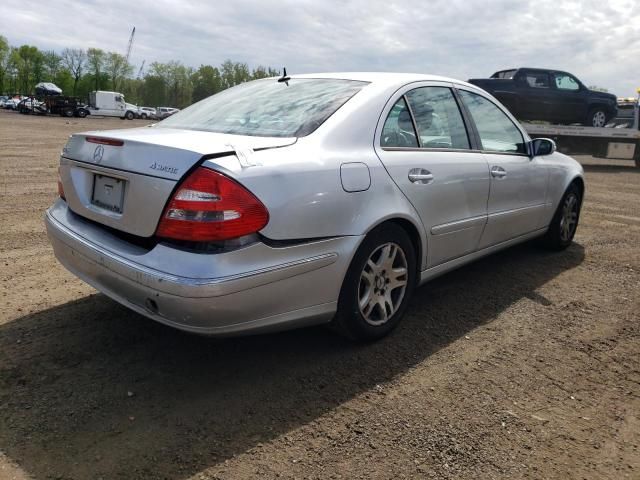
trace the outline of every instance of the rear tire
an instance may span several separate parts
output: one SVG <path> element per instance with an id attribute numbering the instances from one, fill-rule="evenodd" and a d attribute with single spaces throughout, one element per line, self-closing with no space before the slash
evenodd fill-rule
<path id="1" fill-rule="evenodd" d="M 331 325 L 339 332 L 356 341 L 373 341 L 384 337 L 396 327 L 404 315 L 416 283 L 416 252 L 406 231 L 394 223 L 387 223 L 375 229 L 368 234 L 353 258 L 343 282 L 338 302 L 338 310 Z"/>
<path id="2" fill-rule="evenodd" d="M 546 233 L 542 238 L 543 245 L 552 250 L 564 250 L 572 243 L 578 225 L 582 201 L 581 191 L 574 182 L 567 189 L 560 202 Z"/>
<path id="3" fill-rule="evenodd" d="M 70 118 L 74 116 L 74 112 L 73 109 L 66 109 L 63 111 L 63 115 L 68 118 Z"/>
<path id="4" fill-rule="evenodd" d="M 80 118 L 85 118 L 87 115 L 87 111 L 84 109 L 79 109 L 77 112 L 77 116 Z"/>

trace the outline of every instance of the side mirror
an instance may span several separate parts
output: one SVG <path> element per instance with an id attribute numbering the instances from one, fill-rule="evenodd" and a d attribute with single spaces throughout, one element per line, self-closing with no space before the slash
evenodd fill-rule
<path id="1" fill-rule="evenodd" d="M 545 138 L 536 138 L 531 141 L 531 155 L 532 157 L 549 155 L 555 152 L 557 148 L 556 144 L 553 140 Z"/>

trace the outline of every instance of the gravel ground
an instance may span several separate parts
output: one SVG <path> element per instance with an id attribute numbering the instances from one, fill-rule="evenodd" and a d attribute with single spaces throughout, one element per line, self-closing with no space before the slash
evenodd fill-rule
<path id="1" fill-rule="evenodd" d="M 372 345 L 354 345 L 320 327 L 266 336 L 219 340 L 182 334 L 130 312 L 78 280 L 56 263 L 44 232 L 42 214 L 55 198 L 57 158 L 68 134 L 79 131 L 146 124 L 112 119 L 35 118 L 0 110 L 0 478 L 82 479 L 409 478 L 490 479 L 499 478 L 640 479 L 640 247 L 640 171 L 627 163 L 580 158 L 585 163 L 587 191 L 582 220 L 573 246 L 563 253 L 550 253 L 530 244 L 509 249 L 430 282 L 417 291 L 403 323 L 389 338 Z"/>

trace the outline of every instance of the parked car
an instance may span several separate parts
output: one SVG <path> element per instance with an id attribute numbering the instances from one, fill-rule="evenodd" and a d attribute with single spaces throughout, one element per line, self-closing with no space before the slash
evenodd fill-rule
<path id="1" fill-rule="evenodd" d="M 35 89 L 36 95 L 41 96 L 51 96 L 62 95 L 63 90 L 53 83 L 49 82 L 41 82 L 35 85 Z"/>
<path id="2" fill-rule="evenodd" d="M 64 148 L 59 167 L 59 198 L 46 213 L 46 227 L 57 259 L 73 273 L 117 301 L 143 315 L 173 327 L 202 334 L 232 334 L 268 331 L 330 322 L 350 337 L 368 341 L 384 336 L 398 324 L 417 285 L 468 262 L 537 236 L 554 249 L 564 249 L 571 243 L 577 227 L 584 190 L 583 171 L 579 163 L 555 150 L 553 140 L 531 139 L 511 114 L 483 89 L 457 80 L 414 74 L 341 73 L 264 79 L 245 83 L 212 96 L 150 127 L 72 134 Z"/>
<path id="3" fill-rule="evenodd" d="M 14 96 L 7 99 L 4 103 L 4 107 L 5 109 L 16 110 L 18 105 L 24 98 L 24 97 L 17 95 L 19 96 Z"/>
<path id="4" fill-rule="evenodd" d="M 153 119 L 157 118 L 157 116 L 156 109 L 151 107 L 139 107 L 139 112 L 140 118 L 145 119 L 149 118 Z"/>
<path id="5" fill-rule="evenodd" d="M 47 109 L 46 105 L 42 102 L 33 97 L 26 97 L 17 104 L 16 109 L 19 113 L 26 114 L 37 114 L 42 115 L 47 113 Z"/>
<path id="6" fill-rule="evenodd" d="M 168 117 L 180 111 L 179 109 L 170 107 L 159 107 L 156 109 L 157 113 L 156 115 L 158 119 L 163 119 Z"/>
<path id="7" fill-rule="evenodd" d="M 500 71 L 495 73 L 488 79 L 472 79 L 468 81 L 478 86 L 490 93 L 509 109 L 514 116 L 520 120 L 539 120 L 562 124 L 576 123 L 596 127 L 603 127 L 612 119 L 616 117 L 617 107 L 617 98 L 612 94 L 588 89 L 582 82 L 570 73 L 555 70 L 531 68 L 520 68 Z"/>

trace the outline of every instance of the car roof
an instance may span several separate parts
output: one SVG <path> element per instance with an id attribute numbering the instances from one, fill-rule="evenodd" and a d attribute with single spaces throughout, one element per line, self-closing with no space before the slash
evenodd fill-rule
<path id="1" fill-rule="evenodd" d="M 520 67 L 516 70 L 525 70 L 534 72 L 553 73 L 557 73 L 570 75 L 575 77 L 576 76 L 568 72 L 551 68 L 526 67 Z"/>
<path id="2" fill-rule="evenodd" d="M 330 73 L 317 73 L 294 75 L 289 76 L 293 79 L 298 78 L 302 79 L 306 78 L 325 79 L 339 79 L 361 81 L 373 83 L 383 86 L 389 86 L 399 84 L 403 84 L 420 81 L 436 81 L 468 85 L 466 82 L 460 80 L 442 76 L 428 74 L 414 73 L 374 72 L 332 72 Z"/>

